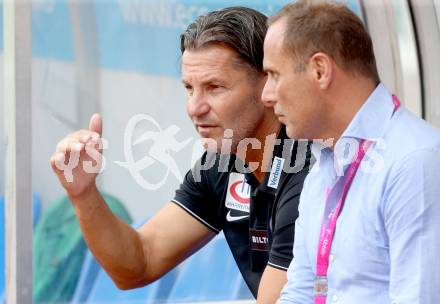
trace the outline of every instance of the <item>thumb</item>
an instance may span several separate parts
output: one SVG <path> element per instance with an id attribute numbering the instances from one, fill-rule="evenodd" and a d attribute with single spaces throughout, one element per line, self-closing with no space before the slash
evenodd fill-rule
<path id="1" fill-rule="evenodd" d="M 101 137 L 102 133 L 102 127 L 103 123 L 102 122 L 102 118 L 100 114 L 95 113 L 91 118 L 90 121 L 89 126 L 89 130 L 98 133 Z"/>

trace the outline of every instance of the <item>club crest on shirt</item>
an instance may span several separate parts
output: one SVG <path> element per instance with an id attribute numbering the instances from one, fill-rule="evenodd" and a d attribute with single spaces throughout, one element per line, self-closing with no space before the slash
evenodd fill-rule
<path id="1" fill-rule="evenodd" d="M 251 189 L 250 185 L 246 182 L 243 174 L 237 173 L 230 173 L 229 178 L 227 193 L 225 201 L 225 206 L 230 209 L 244 212 L 249 214 L 250 206 L 250 197 Z"/>

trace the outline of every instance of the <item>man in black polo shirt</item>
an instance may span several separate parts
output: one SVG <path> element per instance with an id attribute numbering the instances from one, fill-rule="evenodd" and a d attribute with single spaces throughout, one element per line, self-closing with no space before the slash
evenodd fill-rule
<path id="1" fill-rule="evenodd" d="M 188 172 L 174 199 L 138 230 L 133 229 L 112 215 L 95 185 L 96 174 L 86 173 L 80 167 L 73 170 L 73 182 L 67 182 L 58 164 L 73 151 L 80 152 L 80 163 L 91 159 L 84 150 L 87 146 L 92 147 L 99 142 L 102 132 L 102 121 L 99 115 L 94 115 L 91 120 L 89 130 L 81 130 L 69 135 L 58 145 L 57 150 L 51 160 L 52 166 L 72 202 L 87 244 L 98 260 L 119 287 L 125 289 L 140 287 L 159 278 L 214 237 L 216 233 L 223 230 L 234 257 L 251 291 L 260 303 L 273 303 L 279 296 L 280 291 L 286 281 L 286 271 L 292 257 L 293 236 L 299 197 L 308 168 L 310 155 L 306 142 L 302 145 L 287 139 L 285 130 L 272 111 L 261 102 L 261 94 L 267 78 L 262 69 L 264 37 L 267 29 L 265 16 L 251 9 L 236 7 L 213 12 L 199 18 L 187 28 L 181 37 L 183 83 L 188 93 L 188 113 L 201 137 L 206 140 L 205 145 L 207 151 L 193 169 Z"/>
<path id="2" fill-rule="evenodd" d="M 172 201 L 181 207 L 215 233 L 223 231 L 240 270 L 252 293 L 256 296 L 263 286 L 259 286 L 262 274 L 266 270 L 267 285 L 279 292 L 276 288 L 281 285 L 292 257 L 294 222 L 299 213 L 297 209 L 299 197 L 310 162 L 310 154 L 307 154 L 307 141 L 298 147 L 298 143 L 288 139 L 283 125 L 278 133 L 278 143 L 275 147 L 271 156 L 271 166 L 260 182 L 253 173 L 246 173 L 246 165 L 238 158 L 233 155 L 221 155 L 207 152 L 196 166 L 186 176 Z M 279 284 L 270 284 L 269 280 L 277 278 L 276 274 L 280 275 Z M 296 174 L 286 174 L 288 164 Z M 207 163 L 210 170 L 202 170 Z M 274 302 L 270 300 L 261 302 Z"/>

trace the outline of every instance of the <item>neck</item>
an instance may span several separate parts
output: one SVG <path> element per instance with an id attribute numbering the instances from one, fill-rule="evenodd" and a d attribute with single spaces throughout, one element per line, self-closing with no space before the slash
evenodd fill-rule
<path id="1" fill-rule="evenodd" d="M 257 170 L 254 171 L 253 174 L 257 179 L 260 183 L 263 180 L 267 170 L 266 169 L 270 164 L 276 139 L 281 127 L 280 123 L 273 113 L 273 111 L 269 111 L 268 115 L 258 127 L 256 131 L 255 138 L 258 139 L 261 144 L 261 149 L 250 149 L 246 154 L 246 158 L 245 160 L 247 164 L 253 162 L 259 164 Z"/>
<path id="2" fill-rule="evenodd" d="M 320 138 L 331 141 L 331 146 L 333 149 L 335 145 L 354 118 L 357 113 L 373 92 L 378 84 L 369 79 L 363 79 L 361 82 L 358 78 L 344 82 L 338 88 L 334 88 L 328 97 L 330 107 L 327 118 L 326 117 L 327 125 L 326 132 Z"/>

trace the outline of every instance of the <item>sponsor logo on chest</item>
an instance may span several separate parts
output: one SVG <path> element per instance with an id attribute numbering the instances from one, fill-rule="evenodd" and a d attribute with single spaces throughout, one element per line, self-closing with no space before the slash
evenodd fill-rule
<path id="1" fill-rule="evenodd" d="M 267 186 L 272 188 L 277 190 L 280 179 L 284 164 L 284 158 L 274 157 L 270 174 L 268 181 Z"/>
<path id="2" fill-rule="evenodd" d="M 225 206 L 230 209 L 244 212 L 249 213 L 250 207 L 250 197 L 251 189 L 250 185 L 246 182 L 243 174 L 236 173 L 232 173 L 229 175 L 229 179 L 227 193 L 225 201 Z"/>

